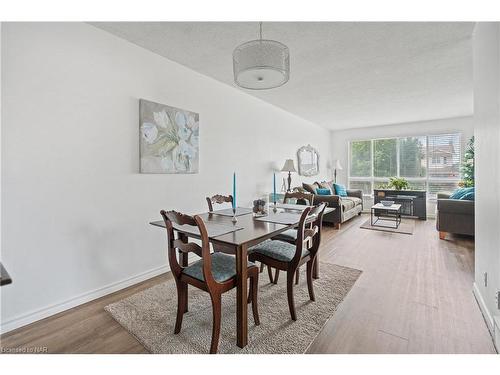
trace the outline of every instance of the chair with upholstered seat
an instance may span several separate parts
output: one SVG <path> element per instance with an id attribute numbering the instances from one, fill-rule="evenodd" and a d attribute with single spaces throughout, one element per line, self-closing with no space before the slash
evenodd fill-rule
<path id="1" fill-rule="evenodd" d="M 253 262 L 258 261 L 279 270 L 287 271 L 287 288 L 288 302 L 292 320 L 296 320 L 296 313 L 293 294 L 294 282 L 294 277 L 298 268 L 302 265 L 306 263 L 307 271 L 307 281 L 309 296 L 313 302 L 315 299 L 312 278 L 313 267 L 319 248 L 321 237 L 320 227 L 326 204 L 322 202 L 319 206 L 307 207 L 302 213 L 297 230 L 297 239 L 295 245 L 287 242 L 276 240 L 268 240 L 250 248 L 249 260 Z M 306 228 L 306 223 L 312 222 L 311 228 Z"/>
<path id="2" fill-rule="evenodd" d="M 210 253 L 209 237 L 203 220 L 198 216 L 189 216 L 173 211 L 166 212 L 162 209 L 161 214 L 166 225 L 168 241 L 168 258 L 170 267 L 176 283 L 178 299 L 177 313 L 174 334 L 180 333 L 184 313 L 188 310 L 188 284 L 196 287 L 209 293 L 212 302 L 213 314 L 212 341 L 211 339 L 210 353 L 216 353 L 220 334 L 221 316 L 221 298 L 222 294 L 236 287 L 236 266 L 235 257 L 222 253 Z M 248 276 L 250 280 L 250 291 L 249 300 L 252 304 L 253 317 L 256 325 L 260 325 L 257 304 L 258 279 L 259 271 L 255 264 L 248 262 Z M 179 235 L 175 239 L 174 224 L 178 230 L 184 225 L 194 226 L 198 228 L 200 234 L 201 246 L 193 242 L 187 242 L 186 236 Z M 186 267 L 182 267 L 177 260 L 177 252 L 182 253 L 195 252 L 201 259 Z"/>
<path id="3" fill-rule="evenodd" d="M 296 199 L 297 204 L 305 204 L 309 206 L 313 206 L 314 202 L 314 195 L 310 193 L 300 192 L 297 191 L 293 192 L 286 192 L 283 201 L 285 204 L 291 199 Z M 286 242 L 295 245 L 297 237 L 297 229 L 290 229 L 274 237 L 273 236 L 273 240 L 278 240 Z M 279 276 L 279 270 L 276 270 L 274 278 L 275 279 L 270 281 L 277 284 Z M 299 269 L 297 269 L 296 276 L 296 284 L 300 283 L 299 282 Z"/>
<path id="4" fill-rule="evenodd" d="M 220 194 L 217 194 L 211 197 L 206 197 L 206 199 L 208 206 L 209 212 L 213 212 L 214 210 L 214 204 L 219 204 L 230 203 L 232 206 L 233 200 L 233 199 L 232 195 L 225 196 Z M 271 283 L 273 281 L 272 270 L 268 266 L 268 272 Z M 224 248 L 222 248 L 214 247 L 214 250 L 218 252 L 225 252 Z M 264 265 L 262 264 L 260 268 L 260 272 L 264 271 Z"/>
<path id="5" fill-rule="evenodd" d="M 310 193 L 298 192 L 286 192 L 283 201 L 285 204 L 291 199 L 296 199 L 298 204 L 305 204 L 309 206 L 313 206 L 314 202 L 314 195 Z M 290 229 L 272 238 L 279 240 L 287 242 L 294 244 L 297 238 L 297 229 Z"/>

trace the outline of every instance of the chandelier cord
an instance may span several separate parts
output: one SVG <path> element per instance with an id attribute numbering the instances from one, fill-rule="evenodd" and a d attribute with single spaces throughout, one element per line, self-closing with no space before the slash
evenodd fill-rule
<path id="1" fill-rule="evenodd" d="M 262 22 L 259 22 L 260 34 L 260 39 L 262 42 Z"/>

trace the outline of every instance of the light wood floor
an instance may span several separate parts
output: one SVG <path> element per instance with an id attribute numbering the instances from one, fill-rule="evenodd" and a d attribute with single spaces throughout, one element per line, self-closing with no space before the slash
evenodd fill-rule
<path id="1" fill-rule="evenodd" d="M 473 240 L 461 237 L 451 237 L 444 241 L 438 239 L 434 220 L 417 221 L 414 236 L 367 230 L 358 228 L 367 217 L 363 215 L 348 221 L 339 231 L 325 226 L 320 260 L 363 270 L 362 274 L 335 314 L 327 323 L 307 352 L 314 353 L 496 353 L 482 316 L 472 293 L 474 249 Z M 145 349 L 103 310 L 104 306 L 171 278 L 168 273 L 3 335 L 0 343 L 3 348 L 46 346 L 49 353 L 146 353 Z"/>

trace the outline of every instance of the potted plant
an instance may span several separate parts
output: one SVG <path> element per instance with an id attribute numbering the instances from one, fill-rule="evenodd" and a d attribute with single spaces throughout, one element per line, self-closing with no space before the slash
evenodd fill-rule
<path id="1" fill-rule="evenodd" d="M 388 184 L 389 188 L 391 188 L 395 190 L 405 190 L 409 188 L 409 183 L 405 178 L 401 177 L 391 177 Z"/>

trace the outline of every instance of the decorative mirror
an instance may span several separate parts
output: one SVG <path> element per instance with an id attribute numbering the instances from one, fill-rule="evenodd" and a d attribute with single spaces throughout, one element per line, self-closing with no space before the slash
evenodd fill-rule
<path id="1" fill-rule="evenodd" d="M 303 146 L 297 151 L 298 163 L 298 169 L 299 175 L 306 176 L 313 176 L 319 174 L 319 155 L 317 151 L 312 146 L 308 144 L 307 146 Z"/>

